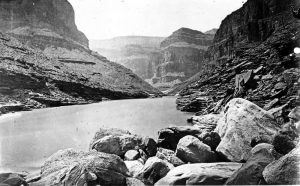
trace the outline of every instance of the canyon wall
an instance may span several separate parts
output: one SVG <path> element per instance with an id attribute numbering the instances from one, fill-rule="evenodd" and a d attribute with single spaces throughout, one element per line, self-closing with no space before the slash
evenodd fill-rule
<path id="1" fill-rule="evenodd" d="M 70 3 L 66 0 L 8 0 L 0 0 L 0 19 L 1 17 L 0 27 L 2 32 L 10 32 L 15 33 L 21 35 L 26 35 L 35 34 L 29 32 L 36 32 L 35 35 L 40 35 L 51 36 L 52 38 L 65 39 L 70 40 L 85 47 L 88 47 L 88 40 L 86 36 L 76 28 L 78 27 L 75 24 L 75 18 L 74 11 Z"/>
<path id="2" fill-rule="evenodd" d="M 144 97 L 161 94 L 162 93 L 144 81 L 130 70 L 119 64 L 112 62 L 88 48 L 88 40 L 85 35 L 78 30 L 75 24 L 74 11 L 70 3 L 66 0 L 0 0 L 0 27 L 1 39 L 0 64 L 1 68 L 0 89 L 1 102 L 17 103 L 34 108 L 63 105 L 96 102 L 104 98 L 113 99 Z"/>
<path id="3" fill-rule="evenodd" d="M 160 47 L 162 56 L 160 61 L 158 65 L 156 65 L 154 77 L 152 79 L 152 83 L 154 86 L 166 89 L 173 87 L 173 86 L 186 80 L 197 73 L 201 68 L 205 53 L 207 49 L 212 43 L 214 33 L 205 34 L 199 31 L 194 30 L 187 28 L 180 28 L 174 32 L 168 37 L 163 41 L 161 42 Z"/>
<path id="4" fill-rule="evenodd" d="M 267 39 L 274 31 L 291 19 L 291 17 L 285 14 L 290 12 L 292 4 L 299 5 L 299 1 L 291 0 L 286 1 L 276 0 L 248 0 L 241 8 L 235 11 L 226 17 L 222 22 L 219 29 L 217 31 L 214 39 L 213 44 L 209 49 L 207 57 L 208 60 L 215 60 L 221 58 L 230 58 L 235 56 L 239 54 L 243 50 L 251 48 L 256 45 Z"/>
<path id="5" fill-rule="evenodd" d="M 280 124 L 287 121 L 287 114 L 294 107 L 300 103 L 299 96 L 299 75 L 300 55 L 294 53 L 294 48 L 299 47 L 300 39 L 300 21 L 292 16 L 291 5 L 298 7 L 300 6 L 300 2 L 295 0 L 288 0 L 284 1 L 276 0 L 248 0 L 241 8 L 226 17 L 223 21 L 215 36 L 213 43 L 206 53 L 203 68 L 197 74 L 173 89 L 170 94 L 180 93 L 180 97 L 177 101 L 178 109 L 185 111 L 198 112 L 198 114 L 217 112 L 230 100 L 237 97 L 244 98 L 253 102 L 263 108 L 269 110 L 275 107 L 280 110 L 281 114 L 276 116 Z"/>

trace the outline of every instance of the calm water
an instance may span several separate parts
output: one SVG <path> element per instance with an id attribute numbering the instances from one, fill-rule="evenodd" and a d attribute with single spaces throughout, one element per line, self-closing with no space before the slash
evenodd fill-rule
<path id="1" fill-rule="evenodd" d="M 155 99 L 141 99 L 104 102 L 95 104 L 51 108 L 36 110 L 28 112 L 21 112 L 0 116 L 0 171 L 33 171 L 38 170 L 45 159 L 58 150 L 71 147 L 78 149 L 87 150 L 89 143 L 97 129 L 108 127 L 127 129 L 133 133 L 150 136 L 156 138 L 159 129 L 173 125 L 186 125 L 186 119 L 192 114 L 183 113 L 176 110 L 175 100 L 174 96 Z"/>

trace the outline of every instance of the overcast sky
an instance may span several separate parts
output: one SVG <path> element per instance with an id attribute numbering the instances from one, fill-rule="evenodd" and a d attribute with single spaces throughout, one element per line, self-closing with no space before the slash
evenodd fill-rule
<path id="1" fill-rule="evenodd" d="M 226 15 L 241 7 L 245 0 L 69 0 L 75 11 L 75 17 L 76 23 L 79 29 L 86 34 L 89 39 L 105 39 L 120 36 L 134 35 L 147 36 L 168 36 L 174 31 L 182 27 L 186 27 L 204 32 L 213 28 L 217 28 Z"/>

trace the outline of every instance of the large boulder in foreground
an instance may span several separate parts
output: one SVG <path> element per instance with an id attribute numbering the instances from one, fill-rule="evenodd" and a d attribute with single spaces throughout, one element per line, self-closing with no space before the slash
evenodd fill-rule
<path id="1" fill-rule="evenodd" d="M 237 170 L 243 165 L 239 163 L 229 162 L 224 163 L 207 163 L 187 164 L 176 167 L 169 172 L 166 176 L 158 181 L 154 186 L 165 185 L 220 185 L 224 184 L 229 177 Z"/>
<path id="2" fill-rule="evenodd" d="M 300 155 L 300 143 L 298 143 L 298 145 L 290 152 L 276 161 L 274 161 L 267 166 L 266 167 L 263 172 L 263 176 L 265 180 L 268 184 L 275 185 L 300 185 L 300 173 L 299 169 Z"/>
<path id="3" fill-rule="evenodd" d="M 126 177 L 129 176 L 128 170 L 125 164 L 120 157 L 112 154 L 108 154 L 94 151 L 88 152 L 79 151 L 71 149 L 67 149 L 58 151 L 46 160 L 41 169 L 41 180 L 34 184 L 39 185 L 84 185 L 84 184 L 88 185 L 92 183 L 94 184 L 107 185 L 126 185 Z"/>
<path id="4" fill-rule="evenodd" d="M 262 143 L 257 145 L 252 149 L 250 153 L 250 157 L 246 163 L 238 170 L 227 180 L 226 185 L 256 185 L 265 184 L 265 182 L 262 173 L 265 167 L 270 163 L 276 159 L 276 152 L 273 145 L 264 143 Z"/>
<path id="5" fill-rule="evenodd" d="M 166 161 L 164 160 L 162 160 L 156 157 L 150 157 L 146 162 L 143 168 L 135 177 L 141 180 L 145 183 L 152 185 L 167 174 L 170 170 L 174 168 L 174 166 Z"/>
<path id="6" fill-rule="evenodd" d="M 194 126 L 178 126 L 174 127 L 170 127 L 163 129 L 160 130 L 158 135 L 158 139 L 157 146 L 160 147 L 167 149 L 169 149 L 175 151 L 179 140 L 185 136 L 189 135 L 196 136 L 196 137 L 202 133 L 202 129 L 200 127 Z"/>
<path id="7" fill-rule="evenodd" d="M 203 143 L 197 138 L 193 136 L 188 135 L 180 139 L 176 149 L 175 155 L 185 162 L 196 163 L 205 163 L 212 162 L 215 160 L 215 156 L 214 152 L 212 152 L 210 147 L 207 145 Z"/>
<path id="8" fill-rule="evenodd" d="M 224 110 L 224 115 L 218 122 L 217 128 L 214 130 L 221 136 L 221 141 L 216 150 L 226 157 L 230 161 L 240 162 L 244 153 L 248 153 L 251 149 L 251 139 L 256 136 L 267 136 L 271 137 L 277 133 L 278 129 L 277 124 L 273 116 L 269 112 L 264 110 L 256 105 L 244 99 L 239 98 L 235 98 L 228 102 Z"/>

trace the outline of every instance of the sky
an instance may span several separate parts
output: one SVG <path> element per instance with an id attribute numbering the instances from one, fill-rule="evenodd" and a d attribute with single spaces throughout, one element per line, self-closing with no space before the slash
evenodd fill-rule
<path id="1" fill-rule="evenodd" d="M 69 0 L 75 11 L 75 21 L 77 26 L 80 31 L 84 32 L 89 39 L 107 39 L 119 36 L 137 35 L 140 36 L 168 36 L 176 30 L 182 27 L 186 27 L 204 32 L 213 28 L 218 28 L 222 21 L 227 15 L 241 7 L 246 0 Z"/>

